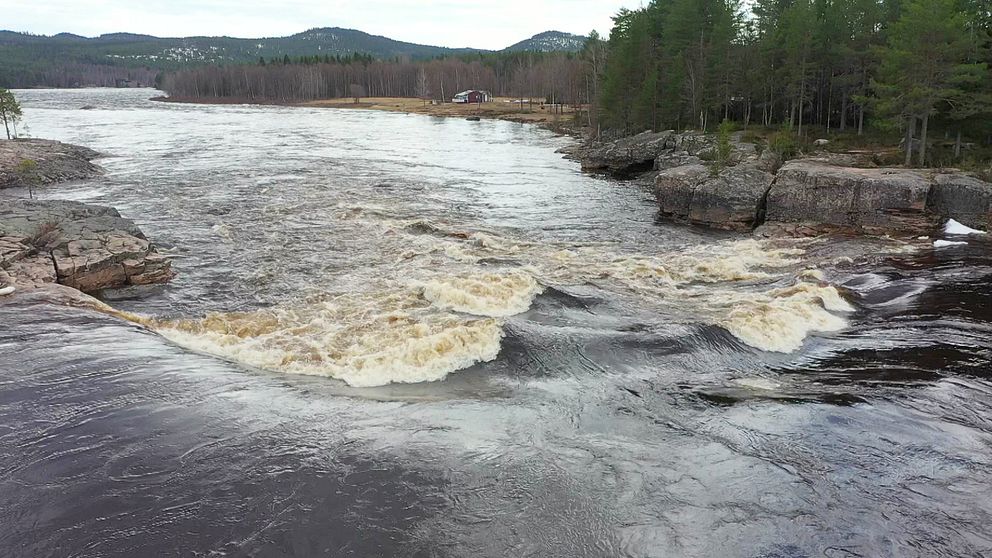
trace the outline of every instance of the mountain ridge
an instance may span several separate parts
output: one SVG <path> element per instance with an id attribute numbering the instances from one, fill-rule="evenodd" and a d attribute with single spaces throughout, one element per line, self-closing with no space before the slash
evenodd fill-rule
<path id="1" fill-rule="evenodd" d="M 346 57 L 356 54 L 382 59 L 410 58 L 423 60 L 440 57 L 525 51 L 546 52 L 578 50 L 586 38 L 557 31 L 544 32 L 499 51 L 466 47 L 452 48 L 401 41 L 359 30 L 337 27 L 316 27 L 284 37 L 241 38 L 220 36 L 164 37 L 122 32 L 87 37 L 65 32 L 49 36 L 0 30 L 0 87 L 31 87 L 40 86 L 71 87 L 85 85 L 113 85 L 121 80 L 149 85 L 160 72 L 213 64 L 241 64 L 315 56 L 325 58 Z"/>
<path id="2" fill-rule="evenodd" d="M 519 52 L 523 51 L 542 52 L 576 52 L 582 49 L 588 39 L 588 37 L 555 30 L 549 30 L 538 34 L 505 48 L 500 52 Z"/>

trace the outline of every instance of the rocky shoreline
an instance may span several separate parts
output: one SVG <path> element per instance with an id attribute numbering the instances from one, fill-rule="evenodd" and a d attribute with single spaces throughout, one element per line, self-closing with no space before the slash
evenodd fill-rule
<path id="1" fill-rule="evenodd" d="M 166 282 L 174 276 L 169 260 L 158 252 L 133 222 L 111 207 L 60 200 L 37 200 L 4 197 L 0 203 L 0 296 L 60 284 L 88 294 L 106 289 Z M 36 161 L 36 180 L 39 185 L 50 184 L 95 177 L 103 171 L 91 162 L 100 154 L 87 148 L 46 140 L 0 141 L 0 187 L 22 185 L 23 179 L 17 168 L 23 159 Z"/>
<path id="2" fill-rule="evenodd" d="M 877 167 L 870 158 L 859 154 L 816 153 L 784 162 L 779 155 L 735 136 L 722 164 L 715 164 L 717 146 L 714 136 L 691 133 L 658 132 L 641 134 L 612 141 L 594 142 L 565 149 L 565 155 L 581 162 L 583 169 L 628 178 L 639 176 L 651 182 L 662 215 L 677 221 L 715 228 L 767 235 L 815 235 L 833 232 L 911 236 L 925 235 L 935 230 L 940 222 L 952 219 L 981 230 L 992 229 L 992 184 L 955 169 L 915 169 Z"/>
<path id="3" fill-rule="evenodd" d="M 48 185 L 75 180 L 82 180 L 98 176 L 103 173 L 99 166 L 91 162 L 101 156 L 97 151 L 84 147 L 50 140 L 30 139 L 0 140 L 0 189 L 23 186 L 27 186 L 26 180 L 35 179 L 38 185 Z M 27 177 L 18 168 L 23 160 L 35 161 L 36 167 L 32 177 Z"/>

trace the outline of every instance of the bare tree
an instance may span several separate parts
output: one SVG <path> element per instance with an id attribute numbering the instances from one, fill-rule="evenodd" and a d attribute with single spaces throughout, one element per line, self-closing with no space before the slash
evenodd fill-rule
<path id="1" fill-rule="evenodd" d="M 32 159 L 22 159 L 16 168 L 16 173 L 20 182 L 28 187 L 29 191 L 29 197 L 33 200 L 33 191 L 35 187 L 41 183 L 38 166 L 36 161 Z"/>
<path id="2" fill-rule="evenodd" d="M 425 107 L 430 96 L 430 91 L 426 71 L 423 66 L 418 69 L 416 91 L 418 98 L 419 96 L 424 102 Z"/>
<path id="3" fill-rule="evenodd" d="M 366 88 L 359 84 L 353 83 L 349 85 L 350 96 L 353 97 L 355 105 L 359 103 L 362 97 L 366 96 Z"/>
<path id="4" fill-rule="evenodd" d="M 198 98 L 224 98 L 260 102 L 286 102 L 333 98 L 353 98 L 357 104 L 363 97 L 403 97 L 429 99 L 439 92 L 442 100 L 453 91 L 476 89 L 489 91 L 495 96 L 526 98 L 553 94 L 555 102 L 563 105 L 587 103 L 589 95 L 584 87 L 585 63 L 579 58 L 557 54 L 527 55 L 512 59 L 482 62 L 451 58 L 417 62 L 405 61 L 337 62 L 228 66 L 206 66 L 165 74 L 160 87 L 175 97 Z"/>

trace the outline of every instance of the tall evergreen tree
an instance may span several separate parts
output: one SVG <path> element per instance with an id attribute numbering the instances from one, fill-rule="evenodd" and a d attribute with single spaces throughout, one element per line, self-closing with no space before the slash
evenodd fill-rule
<path id="1" fill-rule="evenodd" d="M 981 70 L 977 64 L 967 62 L 969 54 L 974 51 L 973 36 L 968 32 L 968 18 L 956 5 L 955 0 L 911 0 L 904 6 L 902 15 L 892 28 L 887 45 L 881 52 L 882 60 L 877 88 L 883 109 L 893 117 L 904 121 L 906 128 L 906 164 L 910 163 L 917 120 L 921 126 L 918 154 L 918 163 L 925 166 L 930 120 L 940 104 L 961 97 L 962 91 L 959 86 L 963 78 Z"/>

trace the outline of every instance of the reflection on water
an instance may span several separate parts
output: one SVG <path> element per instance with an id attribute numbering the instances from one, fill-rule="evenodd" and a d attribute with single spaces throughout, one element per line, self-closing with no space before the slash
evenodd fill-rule
<path id="1" fill-rule="evenodd" d="M 150 554 L 420 556 L 978 556 L 991 550 L 990 364 L 992 360 L 991 244 L 981 239 L 953 252 L 912 249 L 890 240 L 753 241 L 658 223 L 650 194 L 631 185 L 589 178 L 553 151 L 568 141 L 523 125 L 368 112 L 236 106 L 213 107 L 154 104 L 149 91 L 88 90 L 19 92 L 33 134 L 89 145 L 108 154 L 105 179 L 47 189 L 43 195 L 116 205 L 174 257 L 178 278 L 172 285 L 107 293 L 106 302 L 140 321 L 14 299 L 0 309 L 0 547 L 5 555 L 129 556 Z"/>

